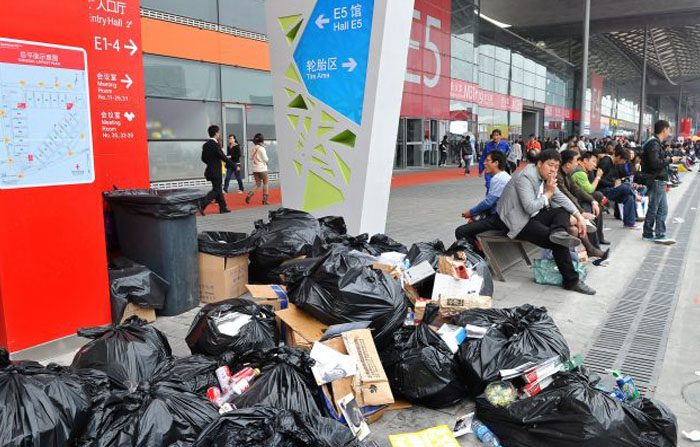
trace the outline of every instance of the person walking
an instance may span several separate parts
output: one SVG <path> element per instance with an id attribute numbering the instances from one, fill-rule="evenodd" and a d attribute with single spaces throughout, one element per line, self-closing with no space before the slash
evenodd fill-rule
<path id="1" fill-rule="evenodd" d="M 246 203 L 250 203 L 252 198 L 261 186 L 263 191 L 262 202 L 263 206 L 268 204 L 268 164 L 269 160 L 264 145 L 264 137 L 261 133 L 257 133 L 253 139 L 254 146 L 251 151 L 249 158 L 251 162 L 252 170 L 256 185 L 254 189 L 248 193 L 245 199 Z"/>
<path id="2" fill-rule="evenodd" d="M 447 155 L 449 144 L 447 140 L 447 135 L 444 135 L 441 142 L 439 146 L 440 157 L 439 161 L 438 166 L 446 166 L 447 156 Z"/>
<path id="3" fill-rule="evenodd" d="M 471 168 L 472 161 L 474 154 L 474 144 L 471 140 L 471 138 L 468 134 L 461 142 L 460 147 L 461 156 L 465 163 L 464 168 L 464 174 L 469 176 Z"/>
<path id="4" fill-rule="evenodd" d="M 485 169 L 484 163 L 487 156 L 490 152 L 497 150 L 506 154 L 507 157 L 511 150 L 507 142 L 501 139 L 502 135 L 500 129 L 494 129 L 491 133 L 491 140 L 484 147 L 479 160 L 479 177 L 484 173 Z M 486 189 L 488 190 L 492 174 L 486 173 L 484 177 Z"/>
<path id="5" fill-rule="evenodd" d="M 677 163 L 680 158 L 667 156 L 662 145 L 669 135 L 670 125 L 666 120 L 658 120 L 654 126 L 654 134 L 644 143 L 641 163 L 642 177 L 648 188 L 649 203 L 644 223 L 642 236 L 644 240 L 666 245 L 676 244 L 675 240 L 666 236 L 666 220 L 668 212 L 668 207 L 666 190 L 668 179 L 668 167 L 671 162 Z"/>
<path id="6" fill-rule="evenodd" d="M 241 176 L 241 162 L 240 164 L 241 152 L 240 147 L 238 143 L 237 138 L 233 133 L 228 136 L 227 157 L 234 163 L 235 167 L 234 169 L 227 168 L 226 173 L 223 190 L 226 193 L 228 193 L 229 184 L 232 177 L 235 174 L 239 189 L 238 193 L 241 194 L 244 192 L 244 188 Z"/>
<path id="7" fill-rule="evenodd" d="M 212 183 L 212 189 L 205 197 L 201 205 L 201 212 L 204 216 L 204 210 L 214 199 L 217 203 L 221 214 L 229 213 L 225 200 L 222 189 L 223 176 L 221 162 L 225 163 L 227 169 L 234 169 L 235 167 L 231 160 L 225 155 L 221 148 L 220 142 L 220 128 L 216 125 L 212 125 L 207 128 L 209 139 L 203 144 L 202 148 L 201 161 L 206 164 L 204 175 L 206 180 Z"/>

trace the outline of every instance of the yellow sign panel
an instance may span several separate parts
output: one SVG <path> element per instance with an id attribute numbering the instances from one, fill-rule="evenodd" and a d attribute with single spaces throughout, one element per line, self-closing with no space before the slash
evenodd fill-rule
<path id="1" fill-rule="evenodd" d="M 443 425 L 424 430 L 419 432 L 394 435 L 389 436 L 392 447 L 460 447 L 451 430 L 447 425 Z"/>

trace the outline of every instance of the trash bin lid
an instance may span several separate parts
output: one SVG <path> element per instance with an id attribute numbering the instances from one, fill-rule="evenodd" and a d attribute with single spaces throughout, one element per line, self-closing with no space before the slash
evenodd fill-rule
<path id="1" fill-rule="evenodd" d="M 108 202 L 121 205 L 125 209 L 135 213 L 168 219 L 190 216 L 199 211 L 202 199 L 206 196 L 206 192 L 196 189 L 188 189 L 182 188 L 161 190 L 149 189 L 125 189 L 105 192 L 104 195 Z"/>

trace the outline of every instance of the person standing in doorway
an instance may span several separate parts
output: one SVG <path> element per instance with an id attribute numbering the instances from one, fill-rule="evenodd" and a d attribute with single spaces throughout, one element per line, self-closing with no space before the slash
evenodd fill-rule
<path id="1" fill-rule="evenodd" d="M 249 204 L 252 198 L 261 186 L 263 191 L 262 202 L 263 206 L 268 204 L 268 164 L 269 160 L 264 145 L 264 136 L 260 133 L 258 133 L 254 136 L 253 141 L 254 147 L 253 147 L 249 156 L 256 185 L 254 189 L 247 194 L 245 201 Z"/>
<path id="2" fill-rule="evenodd" d="M 449 146 L 447 134 L 443 136 L 442 140 L 439 146 L 440 159 L 439 160 L 438 166 L 446 166 L 447 156 Z"/>
<path id="3" fill-rule="evenodd" d="M 671 162 L 678 163 L 679 157 L 667 156 L 662 145 L 669 135 L 670 125 L 666 120 L 658 120 L 654 126 L 654 134 L 644 143 L 641 164 L 642 176 L 648 188 L 649 202 L 643 228 L 643 239 L 666 245 L 676 244 L 675 240 L 666 236 L 666 220 L 668 212 L 668 207 L 666 190 L 668 179 L 668 167 Z"/>
<path id="4" fill-rule="evenodd" d="M 205 197 L 201 205 L 201 211 L 204 215 L 204 209 L 214 200 L 218 203 L 221 214 L 229 213 L 222 190 L 222 169 L 221 162 L 225 164 L 227 169 L 234 169 L 235 167 L 231 160 L 226 156 L 222 150 L 220 143 L 220 128 L 216 125 L 211 125 L 208 129 L 209 138 L 202 147 L 201 161 L 207 165 L 204 173 L 205 179 L 212 183 L 212 189 Z"/>
<path id="5" fill-rule="evenodd" d="M 506 154 L 507 157 L 511 150 L 507 142 L 501 139 L 502 135 L 500 129 L 494 129 L 491 133 L 491 140 L 484 147 L 479 160 L 479 177 L 485 172 L 485 167 L 484 163 L 487 156 L 490 152 L 498 150 Z M 486 173 L 484 177 L 485 179 L 485 185 L 487 190 L 489 189 L 490 181 L 493 175 Z"/>
<path id="6" fill-rule="evenodd" d="M 522 158 L 522 146 L 519 140 L 515 139 L 513 143 L 512 149 L 507 158 L 508 163 L 510 166 L 510 171 L 515 172 Z"/>
<path id="7" fill-rule="evenodd" d="M 470 135 L 466 135 L 462 141 L 460 145 L 460 150 L 462 158 L 465 164 L 464 169 L 464 174 L 469 175 L 470 173 L 472 162 L 474 155 L 475 149 L 473 141 L 471 141 Z"/>
<path id="8" fill-rule="evenodd" d="M 223 190 L 226 193 L 228 193 L 229 184 L 232 177 L 235 174 L 239 189 L 238 194 L 243 194 L 244 190 L 241 174 L 241 165 L 240 161 L 241 155 L 240 145 L 238 143 L 237 138 L 234 134 L 230 134 L 228 138 L 227 157 L 234 163 L 235 167 L 234 169 L 227 168 L 226 173 Z"/>

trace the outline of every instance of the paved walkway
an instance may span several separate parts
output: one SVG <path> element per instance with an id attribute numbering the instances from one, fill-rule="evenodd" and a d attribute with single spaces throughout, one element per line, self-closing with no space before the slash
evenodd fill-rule
<path id="1" fill-rule="evenodd" d="M 608 239 L 613 242 L 611 259 L 606 267 L 589 267 L 588 283 L 599 291 L 596 296 L 585 296 L 554 287 L 538 285 L 532 281 L 532 272 L 522 263 L 506 273 L 507 282 L 495 282 L 494 307 L 508 307 L 528 303 L 547 307 L 568 341 L 572 352 L 587 354 L 596 340 L 602 324 L 615 310 L 618 302 L 627 290 L 632 279 L 639 278 L 640 267 L 653 249 L 652 256 L 670 249 L 641 241 L 641 232 L 623 229 L 620 221 L 609 219 L 606 223 Z M 676 311 L 670 315 L 671 326 L 664 363 L 656 384 L 649 389 L 670 405 L 679 418 L 679 430 L 700 429 L 700 377 L 693 374 L 700 369 L 700 351 L 697 347 L 700 339 L 700 294 L 700 259 L 696 255 L 700 249 L 700 224 L 695 219 L 693 228 L 673 222 L 673 218 L 691 212 L 699 206 L 698 195 L 683 196 L 691 188 L 700 188 L 698 173 L 684 175 L 684 184 L 670 192 L 669 233 L 673 235 L 680 231 L 689 231 L 688 262 L 673 281 L 680 286 Z M 484 193 L 483 180 L 476 178 L 459 179 L 392 189 L 388 215 L 387 234 L 405 244 L 439 238 L 448 246 L 454 239 L 454 228 L 462 223 L 461 212 L 481 199 Z M 441 424 L 453 424 L 455 417 L 471 410 L 473 403 L 468 400 L 453 408 L 437 411 L 419 407 L 387 413 L 381 420 L 370 426 L 374 437 L 383 447 L 388 445 L 388 434 L 417 430 Z M 209 215 L 197 219 L 199 230 L 252 232 L 254 220 L 267 218 L 267 212 L 277 206 L 267 206 L 239 210 L 227 215 Z M 176 317 L 159 318 L 155 325 L 167 334 L 176 355 L 188 355 L 188 349 L 183 340 L 196 310 Z M 33 351 L 33 360 L 69 362 L 76 347 L 85 341 L 72 336 L 64 341 L 62 350 Z M 477 446 L 472 437 L 460 439 L 463 446 Z M 692 444 L 680 441 L 681 446 Z"/>

